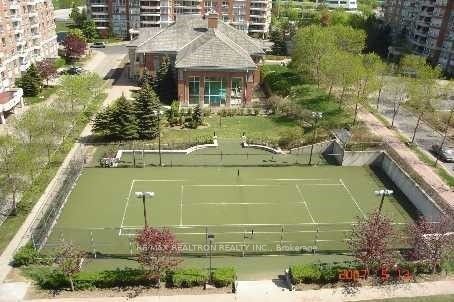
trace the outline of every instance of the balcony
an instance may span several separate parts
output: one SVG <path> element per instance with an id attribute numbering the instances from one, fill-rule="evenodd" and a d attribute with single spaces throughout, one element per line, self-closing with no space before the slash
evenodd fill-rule
<path id="1" fill-rule="evenodd" d="M 16 40 L 16 45 L 20 46 L 24 46 L 26 43 L 26 41 L 22 39 L 18 39 L 20 40 Z"/>
<path id="2" fill-rule="evenodd" d="M 17 10 L 21 7 L 20 6 L 18 2 L 13 2 L 11 3 L 10 1 L 9 8 L 9 9 L 13 10 Z"/>
<path id="3" fill-rule="evenodd" d="M 29 12 L 28 15 L 29 19 L 30 18 L 38 17 L 38 13 L 36 12 Z"/>
<path id="4" fill-rule="evenodd" d="M 94 7 L 108 7 L 108 4 L 104 3 L 93 3 L 89 6 Z"/>
<path id="5" fill-rule="evenodd" d="M 12 89 L 8 89 L 4 92 L 0 93 L 0 123 L 5 125 L 6 121 L 6 120 L 4 116 L 4 112 L 9 111 L 13 109 L 19 104 L 24 107 L 23 98 L 23 92 L 22 88 L 10 88 Z M 9 81 L 5 81 L 3 82 L 4 86 L 8 86 L 9 85 Z"/>
<path id="6" fill-rule="evenodd" d="M 24 31 L 25 30 L 19 27 L 18 27 L 14 29 L 14 33 L 17 34 L 22 34 Z"/>
<path id="7" fill-rule="evenodd" d="M 141 11 L 140 16 L 158 16 L 158 17 L 160 16 L 160 12 L 142 12 Z"/>
<path id="8" fill-rule="evenodd" d="M 21 16 L 17 15 L 12 15 L 11 17 L 11 21 L 14 22 L 18 22 L 22 21 L 22 20 Z"/>

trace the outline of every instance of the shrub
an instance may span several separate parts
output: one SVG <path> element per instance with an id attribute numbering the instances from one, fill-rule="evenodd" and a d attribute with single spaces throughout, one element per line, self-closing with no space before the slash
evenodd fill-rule
<path id="1" fill-rule="evenodd" d="M 21 247 L 18 251 L 14 256 L 12 265 L 16 267 L 24 266 L 28 265 L 35 264 L 39 261 L 39 253 L 31 245 L 28 245 Z"/>
<path id="2" fill-rule="evenodd" d="M 317 283 L 320 281 L 321 275 L 320 269 L 318 266 L 311 264 L 303 264 L 301 265 L 294 265 L 290 267 L 290 274 L 291 280 L 293 284 L 304 283 Z"/>
<path id="3" fill-rule="evenodd" d="M 34 280 L 38 286 L 42 289 L 51 290 L 57 290 L 70 287 L 69 280 L 65 277 L 63 273 L 56 269 L 48 266 L 31 266 L 23 270 L 24 274 Z"/>
<path id="4" fill-rule="evenodd" d="M 171 287 L 175 287 L 186 288 L 198 286 L 202 286 L 207 278 L 206 272 L 196 268 L 189 268 L 187 269 L 179 269 L 175 271 L 168 272 L 166 276 L 167 281 L 167 285 Z"/>
<path id="5" fill-rule="evenodd" d="M 300 142 L 302 138 L 301 133 L 302 130 L 298 129 L 289 129 L 288 131 L 282 132 L 279 138 L 278 143 L 279 147 L 280 147 L 284 149 L 289 149 L 296 146 L 300 145 Z"/>
<path id="6" fill-rule="evenodd" d="M 236 273 L 234 268 L 232 267 L 224 267 L 222 268 L 216 268 L 212 273 L 211 277 L 213 284 L 217 287 L 225 287 L 230 285 L 235 281 L 236 277 Z"/>

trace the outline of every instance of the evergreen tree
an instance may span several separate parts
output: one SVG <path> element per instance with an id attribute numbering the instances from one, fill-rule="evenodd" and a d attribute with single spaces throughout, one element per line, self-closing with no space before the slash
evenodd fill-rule
<path id="1" fill-rule="evenodd" d="M 270 40 L 274 43 L 272 47 L 272 51 L 274 55 L 285 55 L 286 53 L 286 47 L 285 42 L 284 33 L 281 27 L 280 26 L 276 26 L 275 28 L 274 26 L 270 34 Z"/>
<path id="2" fill-rule="evenodd" d="M 73 21 L 76 25 L 76 27 L 81 17 L 81 14 L 79 9 L 76 3 L 73 3 L 71 11 L 69 16 Z"/>
<path id="3" fill-rule="evenodd" d="M 123 96 L 117 100 L 115 104 L 114 117 L 115 123 L 117 124 L 118 130 L 116 137 L 121 140 L 129 140 L 138 138 L 138 128 L 134 110 L 132 103 Z"/>
<path id="4" fill-rule="evenodd" d="M 41 90 L 42 84 L 42 80 L 40 76 L 39 72 L 37 68 L 33 63 L 26 71 L 26 72 L 21 78 L 16 81 L 16 86 L 22 88 L 24 93 L 24 96 L 37 96 Z"/>
<path id="5" fill-rule="evenodd" d="M 197 128 L 198 126 L 203 124 L 203 112 L 201 107 L 199 106 L 201 105 L 196 105 L 192 114 L 192 124 L 193 128 Z"/>
<path id="6" fill-rule="evenodd" d="M 152 75 L 153 74 L 148 73 L 144 73 L 144 75 L 140 78 L 138 83 L 140 87 L 142 87 L 146 84 L 147 84 L 151 87 L 154 87 L 154 79 Z"/>
<path id="7" fill-rule="evenodd" d="M 138 130 L 137 121 L 135 115 L 134 107 L 131 102 L 122 96 L 113 104 L 97 113 L 93 121 L 93 131 L 98 134 L 108 137 L 112 139 L 127 140 L 138 138 Z"/>
<path id="8" fill-rule="evenodd" d="M 174 71 L 168 56 L 163 57 L 163 58 L 159 68 L 157 72 L 155 83 L 155 89 L 162 103 L 170 104 L 173 99 L 174 101 L 177 97 L 177 88 L 174 76 Z"/>
<path id="9" fill-rule="evenodd" d="M 81 29 L 82 31 L 84 36 L 88 42 L 93 42 L 97 37 L 98 39 L 98 33 L 96 27 L 96 26 L 93 20 L 88 20 L 84 22 Z"/>
<path id="10" fill-rule="evenodd" d="M 138 130 L 138 137 L 142 139 L 151 139 L 157 137 L 159 131 L 158 126 L 158 117 L 156 113 L 160 110 L 160 105 L 159 100 L 157 96 L 149 84 L 146 82 L 139 91 L 135 99 L 133 104 L 134 108 L 135 117 L 137 121 Z"/>

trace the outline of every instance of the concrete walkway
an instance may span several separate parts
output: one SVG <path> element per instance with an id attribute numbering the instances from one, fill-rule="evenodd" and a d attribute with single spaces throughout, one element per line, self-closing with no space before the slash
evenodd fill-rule
<path id="1" fill-rule="evenodd" d="M 422 162 L 412 150 L 403 143 L 400 140 L 397 134 L 394 130 L 389 129 L 371 113 L 363 108 L 361 108 L 358 115 L 359 119 L 364 122 L 371 131 L 383 139 L 396 152 L 408 163 L 412 166 L 415 171 L 424 179 L 426 183 L 436 190 L 439 195 L 445 202 L 449 206 L 454 209 L 454 190 L 450 189 L 433 169 Z"/>
<path id="2" fill-rule="evenodd" d="M 59 168 L 56 174 L 47 187 L 46 190 L 41 197 L 36 203 L 14 237 L 0 256 L 0 285 L 5 279 L 12 268 L 9 264 L 12 260 L 14 254 L 18 248 L 25 244 L 30 236 L 30 228 L 35 219 L 46 204 L 47 199 L 50 195 L 51 191 L 62 176 L 66 168 L 76 152 L 80 152 L 80 144 L 76 142 Z M 105 106 L 123 94 L 127 96 L 130 95 L 130 90 L 135 86 L 131 86 L 127 78 L 127 72 L 125 69 L 119 80 L 115 80 L 108 92 L 108 96 L 103 102 L 102 106 Z M 86 64 L 90 69 L 95 68 L 104 57 L 102 56 L 96 56 Z M 84 129 L 81 134 L 82 137 L 91 134 L 91 126 L 89 123 Z M 114 67 L 120 67 L 120 65 Z"/>
<path id="3" fill-rule="evenodd" d="M 194 295 L 164 296 L 144 296 L 133 298 L 121 297 L 79 298 L 46 299 L 26 300 L 32 302 L 43 302 L 47 301 L 64 302 L 119 302 L 127 301 L 140 302 L 144 301 L 151 302 L 234 302 L 242 301 L 247 302 L 330 302 L 357 301 L 378 299 L 408 297 L 441 295 L 445 295 L 454 294 L 454 281 L 435 281 L 437 282 L 415 283 L 397 285 L 370 287 L 364 287 L 353 290 L 349 290 L 342 288 L 300 291 L 274 291 L 276 290 L 265 291 L 260 287 L 256 288 L 260 291 L 232 294 Z"/>

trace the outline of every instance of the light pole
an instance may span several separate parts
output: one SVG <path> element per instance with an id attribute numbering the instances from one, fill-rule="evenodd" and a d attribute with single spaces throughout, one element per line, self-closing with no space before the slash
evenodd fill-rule
<path id="1" fill-rule="evenodd" d="M 147 217 L 146 206 L 146 202 L 145 204 L 146 197 L 150 197 L 151 198 L 155 196 L 155 193 L 153 192 L 135 192 L 135 196 L 140 199 L 142 199 L 143 205 L 144 222 L 145 228 L 148 227 Z"/>
<path id="2" fill-rule="evenodd" d="M 381 196 L 381 199 L 379 207 L 379 213 L 381 213 L 385 196 L 390 196 L 394 193 L 393 190 L 383 189 L 382 190 L 378 190 L 374 191 L 374 194 L 378 196 Z"/>
<path id="3" fill-rule="evenodd" d="M 311 146 L 309 162 L 308 164 L 311 165 L 312 158 L 314 145 L 316 140 L 317 132 L 317 126 L 318 120 L 322 118 L 323 117 L 323 113 L 321 112 L 312 112 L 312 117 L 314 120 L 314 132 L 313 141 Z"/>
<path id="4" fill-rule="evenodd" d="M 450 114 L 448 119 L 444 133 L 444 135 L 438 151 L 438 154 L 436 154 L 436 160 L 434 164 L 434 165 L 436 168 L 440 155 L 441 152 L 446 140 L 449 128 L 450 123 L 454 113 L 454 108 L 450 110 Z"/>
<path id="5" fill-rule="evenodd" d="M 213 234 L 208 234 L 207 236 L 209 243 L 209 281 L 211 284 L 212 276 L 212 244 L 215 238 L 215 235 Z"/>
<path id="6" fill-rule="evenodd" d="M 160 120 L 160 109 L 156 110 L 154 110 L 153 113 L 157 116 L 158 122 L 158 143 L 159 161 L 159 165 L 162 166 L 161 146 L 161 137 Z"/>

